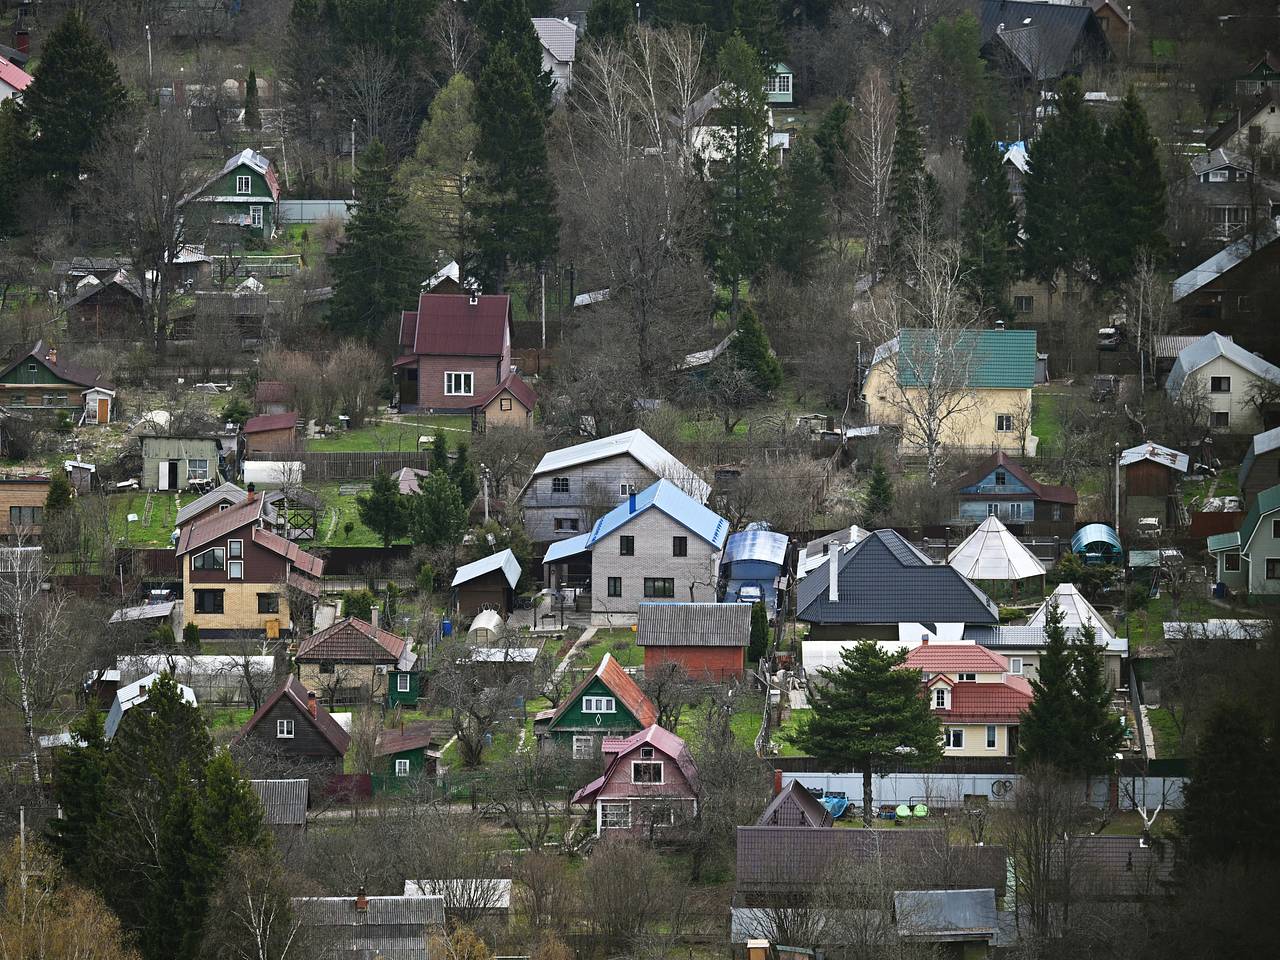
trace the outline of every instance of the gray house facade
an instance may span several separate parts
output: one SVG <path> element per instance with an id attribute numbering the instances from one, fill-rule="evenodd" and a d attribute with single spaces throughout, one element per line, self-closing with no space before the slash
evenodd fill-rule
<path id="1" fill-rule="evenodd" d="M 193 482 L 204 483 L 208 482 L 219 483 L 222 479 L 219 468 L 219 440 L 213 437 L 142 436 L 141 443 L 143 464 L 141 482 L 143 488 L 150 491 L 186 490 Z"/>

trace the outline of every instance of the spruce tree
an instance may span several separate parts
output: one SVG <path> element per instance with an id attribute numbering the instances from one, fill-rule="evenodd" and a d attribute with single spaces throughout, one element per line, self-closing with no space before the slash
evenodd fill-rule
<path id="1" fill-rule="evenodd" d="M 1044 283 L 1054 282 L 1060 272 L 1085 267 L 1099 223 L 1110 214 L 1099 210 L 1096 197 L 1098 166 L 1102 152 L 1102 136 L 1096 120 L 1086 107 L 1078 78 L 1067 77 L 1060 86 L 1054 104 L 1057 111 L 1047 119 L 1028 151 L 1029 171 L 1025 177 L 1024 260 L 1025 272 Z"/>
<path id="2" fill-rule="evenodd" d="M 779 15 L 779 5 L 776 0 L 732 0 L 731 6 L 732 16 L 731 28 L 739 33 L 757 54 L 766 72 L 771 75 L 774 65 L 782 60 L 786 53 L 786 44 Z"/>
<path id="3" fill-rule="evenodd" d="M 964 150 L 969 176 L 961 217 L 964 251 L 963 267 L 966 284 L 983 307 L 1006 319 L 1010 319 L 1009 288 L 1014 278 L 1018 222 L 1000 150 L 995 142 L 993 130 L 985 114 L 976 111 L 970 119 Z"/>
<path id="4" fill-rule="evenodd" d="M 864 522 L 870 527 L 884 522 L 892 508 L 893 498 L 893 487 L 888 475 L 883 466 L 878 461 L 873 467 L 864 510 Z"/>
<path id="5" fill-rule="evenodd" d="M 194 847 L 193 820 L 197 805 L 197 786 L 192 777 L 189 765 L 184 761 L 179 764 L 172 790 L 166 798 L 156 834 L 155 855 L 157 866 L 150 877 L 144 900 L 140 905 L 144 917 L 138 940 L 143 960 L 190 960 L 194 955 L 183 946 L 189 937 L 199 935 L 203 918 L 188 896 L 189 853 Z"/>
<path id="6" fill-rule="evenodd" d="M 933 232 L 933 226 L 940 200 L 937 181 L 925 168 L 923 143 L 913 101 L 907 87 L 899 83 L 894 147 L 892 151 L 888 203 L 889 218 L 889 270 L 902 278 L 912 273 L 908 262 L 913 248 L 923 235 L 925 244 Z"/>
<path id="7" fill-rule="evenodd" d="M 890 765 L 905 762 L 920 765 L 932 764 L 942 757 L 940 723 L 923 693 L 921 671 L 902 667 L 908 651 L 887 652 L 874 641 L 860 641 L 843 649 L 839 668 L 823 668 L 811 702 L 812 709 L 793 737 L 794 744 L 832 769 L 861 771 L 863 779 L 863 821 L 869 827 L 872 822 L 872 777 Z"/>
<path id="8" fill-rule="evenodd" d="M 1122 102 L 1120 111 L 1106 130 L 1099 181 L 1100 209 L 1105 215 L 1098 219 L 1089 248 L 1092 261 L 1102 287 L 1114 289 L 1132 276 L 1142 253 L 1159 256 L 1166 252 L 1167 242 L 1164 232 L 1166 217 L 1166 187 L 1159 160 L 1157 142 L 1150 129 L 1146 114 L 1132 87 Z"/>
<path id="9" fill-rule="evenodd" d="M 741 282 L 755 277 L 766 263 L 771 247 L 776 173 L 768 152 L 767 104 L 763 88 L 764 74 L 757 55 L 739 35 L 732 36 L 722 48 L 717 61 L 722 82 L 716 123 L 711 137 L 716 158 L 711 164 L 711 227 L 708 242 L 709 261 L 718 280 L 730 288 L 731 319 L 738 320 Z"/>
<path id="10" fill-rule="evenodd" d="M 475 154 L 480 164 L 480 183 L 483 189 L 470 204 L 481 222 L 479 245 L 482 278 L 487 284 L 500 285 L 510 265 L 532 267 L 554 258 L 558 244 L 558 221 L 555 210 L 555 187 L 548 172 L 545 134 L 546 112 L 538 95 L 505 39 L 491 49 L 477 85 L 476 120 L 480 131 Z"/>
<path id="11" fill-rule="evenodd" d="M 358 160 L 355 190 L 358 202 L 332 264 L 334 295 L 329 312 L 329 324 L 336 332 L 372 343 L 382 342 L 399 313 L 418 298 L 420 244 L 403 217 L 405 198 L 392 180 L 392 167 L 382 143 L 373 141 Z"/>
<path id="12" fill-rule="evenodd" d="M 46 520 L 59 516 L 71 507 L 73 498 L 73 490 L 65 472 L 60 470 L 51 471 L 49 486 L 44 507 Z"/>
<path id="13" fill-rule="evenodd" d="M 419 493 L 410 498 L 410 533 L 415 545 L 431 547 L 458 546 L 466 532 L 468 512 L 457 487 L 450 477 L 442 472 L 433 472 L 421 481 Z"/>
<path id="14" fill-rule="evenodd" d="M 627 31 L 634 19 L 634 4 L 628 0 L 593 0 L 587 15 L 587 37 L 598 42 L 610 41 L 621 44 L 625 39 Z"/>
<path id="15" fill-rule="evenodd" d="M 17 208 L 17 200 L 20 195 L 20 187 L 28 175 L 25 160 L 29 146 L 27 132 L 19 113 L 18 104 L 13 97 L 0 103 L 0 236 L 11 236 L 21 231 Z"/>
<path id="16" fill-rule="evenodd" d="M 850 124 L 853 118 L 853 108 L 847 99 L 837 99 L 824 113 L 814 134 L 814 140 L 819 152 L 822 171 L 831 190 L 838 192 L 844 189 L 847 182 L 847 159 L 851 152 Z"/>
<path id="17" fill-rule="evenodd" d="M 764 657 L 767 651 L 769 638 L 769 626 L 768 611 L 764 603 L 759 601 L 752 604 L 752 608 L 748 654 L 749 665 L 755 665 Z"/>
<path id="18" fill-rule="evenodd" d="M 244 113 L 243 123 L 247 130 L 260 131 L 262 127 L 262 122 L 259 103 L 259 97 L 255 70 L 250 68 L 247 77 L 243 107 Z"/>
<path id="19" fill-rule="evenodd" d="M 1088 777 L 1109 773 L 1114 767 L 1114 756 L 1123 744 L 1123 731 L 1119 718 L 1111 708 L 1112 692 L 1108 681 L 1103 647 L 1098 645 L 1095 627 L 1090 623 L 1084 625 L 1070 644 L 1073 680 L 1076 696 L 1072 764 L 1072 770 Z"/>
<path id="20" fill-rule="evenodd" d="M 126 106 L 126 92 L 108 50 L 85 20 L 79 8 L 72 9 L 46 38 L 31 83 L 24 93 L 18 115 L 30 134 L 29 175 L 40 180 L 57 200 L 65 200 L 78 185 L 82 164 L 103 133 L 123 116 Z"/>
<path id="21" fill-rule="evenodd" d="M 382 539 L 384 550 L 394 542 L 408 531 L 408 521 L 404 499 L 400 494 L 396 480 L 388 473 L 384 471 L 375 475 L 371 483 L 369 492 L 357 496 L 357 508 L 361 522 Z"/>
<path id="22" fill-rule="evenodd" d="M 469 461 L 469 452 L 466 443 L 459 443 L 456 449 L 454 458 L 448 472 L 450 477 L 457 489 L 464 505 L 469 507 L 479 494 L 479 484 L 474 467 Z"/>
<path id="23" fill-rule="evenodd" d="M 63 816 L 49 821 L 50 842 L 68 871 L 79 883 L 87 885 L 91 880 L 97 825 L 103 810 L 107 758 L 102 715 L 91 700 L 89 706 L 70 726 L 70 731 L 80 744 L 58 748 L 54 758 L 56 775 L 53 779 L 54 799 L 63 812 Z"/>
<path id="24" fill-rule="evenodd" d="M 730 346 L 730 354 L 737 369 L 745 372 L 754 388 L 762 395 L 767 395 L 781 385 L 783 378 L 782 366 L 772 349 L 763 327 L 751 309 L 745 307 L 741 313 L 736 334 Z"/>
<path id="25" fill-rule="evenodd" d="M 1064 624 L 1064 614 L 1055 599 L 1047 610 L 1045 627 L 1046 647 L 1040 658 L 1036 678 L 1030 681 L 1034 698 L 1019 723 L 1019 760 L 1025 763 L 1052 766 L 1060 770 L 1069 770 L 1072 765 L 1071 751 L 1077 734 L 1072 652 Z"/>
<path id="26" fill-rule="evenodd" d="M 438 431 L 433 435 L 429 463 L 429 470 L 449 473 L 451 468 L 451 459 L 449 455 L 447 439 L 443 431 Z"/>
<path id="27" fill-rule="evenodd" d="M 795 282 L 806 280 L 812 276 L 820 258 L 827 231 L 825 212 L 825 181 L 820 153 L 812 142 L 803 139 L 791 152 L 783 179 L 781 197 L 781 208 L 774 232 L 774 262 Z"/>
<path id="28" fill-rule="evenodd" d="M 479 0 L 473 16 L 478 29 L 489 48 L 490 57 L 501 44 L 513 56 L 529 86 L 534 100 L 544 112 L 550 111 L 554 86 L 550 72 L 543 70 L 541 42 L 532 23 L 530 10 L 526 0 Z"/>

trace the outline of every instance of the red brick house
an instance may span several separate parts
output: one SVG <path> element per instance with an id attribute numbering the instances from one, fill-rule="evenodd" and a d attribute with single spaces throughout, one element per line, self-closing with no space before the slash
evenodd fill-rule
<path id="1" fill-rule="evenodd" d="M 506 295 L 455 295 L 422 293 L 416 311 L 402 312 L 399 343 L 400 355 L 393 365 L 401 409 L 468 412 L 507 378 L 511 370 L 510 296 Z"/>
<path id="2" fill-rule="evenodd" d="M 720 681 L 743 678 L 746 650 L 750 643 L 751 605 L 744 603 L 642 603 L 638 606 L 637 625 L 637 644 L 643 648 L 646 675 L 650 675 L 662 664 L 672 662 L 679 664 L 690 677 L 699 680 Z"/>
<path id="3" fill-rule="evenodd" d="M 602 753 L 607 765 L 603 775 L 578 791 L 571 802 L 594 807 L 597 837 L 606 831 L 615 836 L 653 839 L 694 819 L 697 813 L 697 771 L 687 746 L 681 738 L 654 724 L 627 738 L 604 738 Z"/>
<path id="4" fill-rule="evenodd" d="M 297 422 L 299 417 L 295 411 L 256 416 L 247 421 L 242 430 L 245 440 L 245 453 L 266 452 L 282 452 L 296 449 L 298 445 Z"/>

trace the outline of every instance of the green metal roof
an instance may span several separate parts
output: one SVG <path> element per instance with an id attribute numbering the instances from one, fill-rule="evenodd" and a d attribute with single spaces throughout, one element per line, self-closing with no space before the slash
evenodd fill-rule
<path id="1" fill-rule="evenodd" d="M 1260 492 L 1253 506 L 1246 515 L 1239 533 L 1239 544 L 1246 548 L 1263 516 L 1280 509 L 1280 485 L 1276 485 Z"/>
<path id="2" fill-rule="evenodd" d="M 1207 548 L 1210 553 L 1215 553 L 1239 547 L 1240 543 L 1240 531 L 1234 531 L 1234 532 L 1212 535 L 1207 538 Z"/>
<path id="3" fill-rule="evenodd" d="M 968 364 L 968 386 L 977 389 L 1031 389 L 1036 381 L 1036 331 L 994 329 L 961 331 L 955 334 L 946 334 L 946 342 L 938 343 L 936 330 L 905 328 L 900 331 L 897 369 L 900 384 L 908 387 L 921 385 L 932 377 L 932 370 L 939 354 L 945 354 L 950 362 Z"/>

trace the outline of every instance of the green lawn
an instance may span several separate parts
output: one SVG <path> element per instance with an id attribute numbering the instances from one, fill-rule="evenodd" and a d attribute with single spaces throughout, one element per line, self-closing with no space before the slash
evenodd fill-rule
<path id="1" fill-rule="evenodd" d="M 201 708 L 211 732 L 221 729 L 228 729 L 239 730 L 252 716 L 254 711 L 249 708 Z"/>
<path id="2" fill-rule="evenodd" d="M 1203 499 L 1209 496 L 1212 489 L 1214 496 L 1233 496 L 1239 493 L 1238 476 L 1238 466 L 1230 466 L 1221 470 L 1217 477 L 1202 476 L 1189 478 L 1180 484 L 1179 494 L 1184 505 L 1191 510 L 1194 501 Z"/>
<path id="3" fill-rule="evenodd" d="M 1177 616 L 1173 611 L 1173 605 L 1165 586 L 1165 590 L 1160 596 L 1149 601 L 1145 608 L 1129 613 L 1126 618 L 1131 648 L 1138 648 L 1162 642 L 1164 635 L 1164 624 L 1168 621 L 1202 622 L 1212 618 L 1225 616 L 1223 610 L 1211 604 L 1208 598 L 1197 594 L 1189 595 L 1195 587 L 1186 589 Z"/>
<path id="4" fill-rule="evenodd" d="M 471 418 L 466 415 L 409 415 L 401 417 L 381 417 L 359 429 L 341 431 L 324 438 L 307 440 L 307 450 L 317 452 L 345 452 L 412 451 L 417 449 L 420 436 L 432 436 L 437 428 L 443 433 L 451 449 L 470 438 Z"/>
<path id="5" fill-rule="evenodd" d="M 804 752 L 787 741 L 787 737 L 795 733 L 804 714 L 800 711 L 793 710 L 784 722 L 781 727 L 770 731 L 770 740 L 778 746 L 778 756 L 785 757 L 805 756 Z"/>
<path id="6" fill-rule="evenodd" d="M 1060 417 L 1060 405 L 1064 397 L 1060 395 L 1036 390 L 1032 394 L 1032 434 L 1038 438 L 1041 446 L 1037 449 L 1042 455 L 1057 448 L 1062 429 L 1062 423 Z"/>
<path id="7" fill-rule="evenodd" d="M 1172 717 L 1165 708 L 1156 708 L 1147 710 L 1147 715 L 1155 740 L 1155 756 L 1160 759 L 1181 757 L 1181 738 Z"/>
<path id="8" fill-rule="evenodd" d="M 354 546 L 369 547 L 382 545 L 382 539 L 360 521 L 356 494 L 341 494 L 339 483 L 333 482 L 316 487 L 316 492 L 327 506 L 318 520 L 317 536 L 313 546 Z M 349 536 L 343 529 L 348 521 L 354 525 Z"/>
<path id="9" fill-rule="evenodd" d="M 142 490 L 125 494 L 114 494 L 109 497 L 111 528 L 117 537 L 134 546 L 168 547 L 171 543 L 171 534 L 175 527 L 177 513 L 179 508 L 197 498 L 198 494 L 175 494 L 171 492 L 158 492 L 150 494 L 151 510 L 148 521 L 146 509 L 148 494 Z M 132 522 L 127 519 L 130 514 L 136 514 L 138 519 Z"/>
<path id="10" fill-rule="evenodd" d="M 607 652 L 624 667 L 638 667 L 644 665 L 643 649 L 636 644 L 636 634 L 628 628 L 598 630 L 591 644 L 580 650 L 575 656 L 573 668 L 589 670 L 594 669 L 603 659 Z"/>
<path id="11" fill-rule="evenodd" d="M 735 697 L 734 711 L 730 718 L 730 728 L 739 743 L 748 748 L 754 748 L 755 739 L 758 734 L 762 717 L 763 701 L 760 697 L 740 697 Z M 685 708 L 681 714 L 675 733 L 692 746 L 696 741 L 700 719 L 704 711 L 703 705 L 695 704 Z"/>

